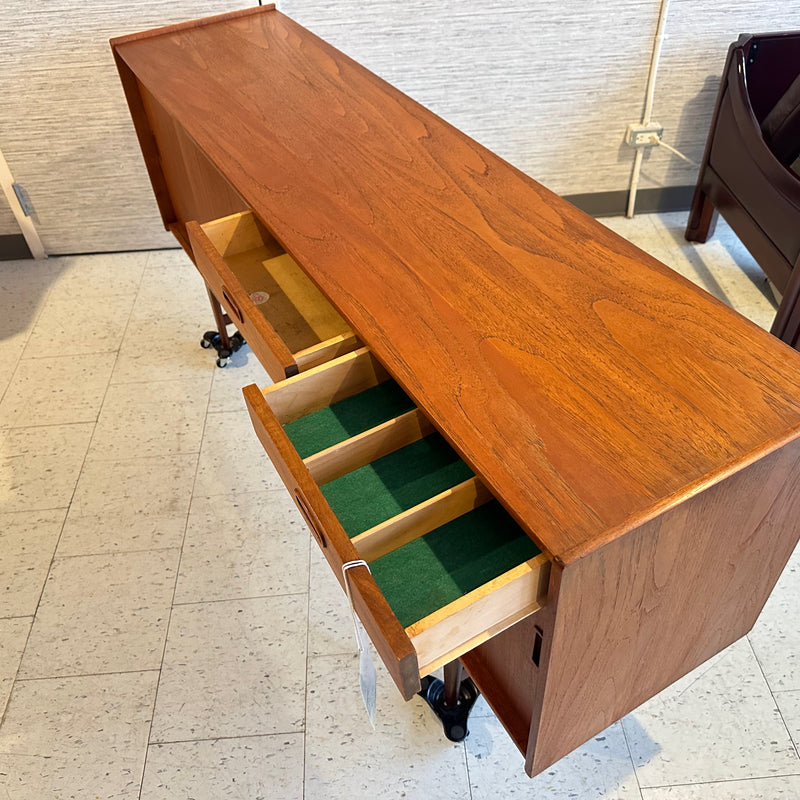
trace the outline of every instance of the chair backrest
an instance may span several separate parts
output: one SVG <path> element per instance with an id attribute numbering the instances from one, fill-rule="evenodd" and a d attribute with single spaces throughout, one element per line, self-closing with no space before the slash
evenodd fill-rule
<path id="1" fill-rule="evenodd" d="M 744 41 L 747 90 L 753 112 L 760 125 L 765 141 L 777 159 L 786 166 L 790 166 L 800 155 L 800 32 L 767 34 L 750 37 Z"/>

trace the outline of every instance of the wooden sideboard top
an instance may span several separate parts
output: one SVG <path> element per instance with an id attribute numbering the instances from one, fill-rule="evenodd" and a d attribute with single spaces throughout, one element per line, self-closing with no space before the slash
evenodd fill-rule
<path id="1" fill-rule="evenodd" d="M 277 11 L 271 9 L 114 40 L 115 51 L 158 102 L 173 116 L 481 477 L 528 530 L 557 559 L 570 562 L 800 435 L 800 355 L 578 210 Z"/>

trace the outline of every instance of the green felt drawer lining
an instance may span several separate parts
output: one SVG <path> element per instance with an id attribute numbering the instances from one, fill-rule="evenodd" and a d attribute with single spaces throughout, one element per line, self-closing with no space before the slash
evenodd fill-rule
<path id="1" fill-rule="evenodd" d="M 372 562 L 371 567 L 376 581 L 404 628 L 531 558 L 541 552 L 496 500 L 490 502 Z M 437 432 L 321 486 L 323 494 L 345 530 L 351 538 L 474 476 L 470 469 Z M 394 380 L 389 380 L 282 426 L 303 459 L 414 409 L 413 403 Z"/>
<path id="2" fill-rule="evenodd" d="M 412 410 L 416 406 L 394 380 L 387 380 L 375 386 L 284 425 L 284 429 L 301 458 L 305 458 Z"/>
<path id="3" fill-rule="evenodd" d="M 407 627 L 482 585 L 537 555 L 541 552 L 497 501 L 493 500 L 376 560 L 370 566 L 374 579 L 402 625 Z"/>
<path id="4" fill-rule="evenodd" d="M 392 453 L 323 485 L 321 490 L 346 532 L 351 538 L 380 523 L 472 477 L 473 473 L 439 434 L 432 434 Z"/>

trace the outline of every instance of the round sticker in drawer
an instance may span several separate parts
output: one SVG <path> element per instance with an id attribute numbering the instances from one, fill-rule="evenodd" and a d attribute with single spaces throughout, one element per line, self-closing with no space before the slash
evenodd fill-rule
<path id="1" fill-rule="evenodd" d="M 252 302 L 256 305 L 264 304 L 268 301 L 270 297 L 269 293 L 262 291 L 253 291 L 249 296 Z"/>

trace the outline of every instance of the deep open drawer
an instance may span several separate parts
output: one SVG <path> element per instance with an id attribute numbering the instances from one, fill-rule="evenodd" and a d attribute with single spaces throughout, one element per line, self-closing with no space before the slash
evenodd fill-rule
<path id="1" fill-rule="evenodd" d="M 355 349 L 359 343 L 347 324 L 259 220 L 249 210 L 203 224 L 188 222 L 187 230 L 197 266 L 210 289 L 244 337 L 273 380 L 281 380 Z"/>
<path id="2" fill-rule="evenodd" d="M 342 564 L 364 558 L 371 566 L 347 571 L 355 609 L 403 695 L 408 699 L 419 689 L 420 677 L 468 651 L 543 606 L 547 593 L 550 563 L 401 390 L 366 347 L 263 390 L 252 384 L 244 389 L 246 402 L 256 431 L 339 580 L 343 585 Z"/>

